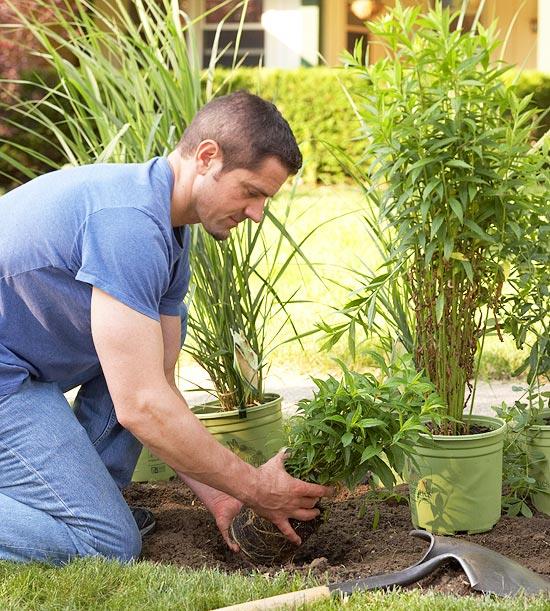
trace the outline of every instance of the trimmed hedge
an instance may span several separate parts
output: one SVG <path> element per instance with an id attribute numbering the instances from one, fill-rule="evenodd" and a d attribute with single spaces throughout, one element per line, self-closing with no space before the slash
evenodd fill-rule
<path id="1" fill-rule="evenodd" d="M 350 73 L 344 70 L 320 67 L 318 68 L 302 68 L 293 70 L 245 68 L 239 69 L 220 91 L 220 94 L 241 89 L 246 89 L 274 102 L 291 126 L 302 151 L 304 159 L 303 180 L 308 183 L 336 184 L 346 179 L 341 167 L 324 142 L 343 148 L 354 159 L 360 159 L 364 145 L 355 139 L 358 134 L 359 123 L 352 110 L 342 87 L 350 89 L 354 83 Z M 214 91 L 230 76 L 229 71 L 219 70 L 215 72 Z"/>
<path id="2" fill-rule="evenodd" d="M 227 70 L 216 70 L 213 88 L 221 94 L 240 89 L 245 89 L 274 101 L 293 129 L 304 156 L 305 165 L 303 175 L 304 181 L 311 184 L 315 183 L 336 184 L 346 180 L 345 173 L 324 142 L 344 149 L 352 159 L 361 160 L 363 144 L 355 139 L 358 132 L 358 123 L 342 89 L 342 85 L 350 90 L 354 84 L 350 74 L 344 70 L 321 67 L 317 68 L 302 68 L 294 70 L 245 68 L 237 69 L 228 82 L 223 82 L 231 75 Z M 521 75 L 518 85 L 520 95 L 533 94 L 533 105 L 544 111 L 550 107 L 550 75 L 532 71 Z M 14 132 L 9 137 L 40 148 L 45 155 L 59 155 L 43 137 L 34 139 L 28 135 Z M 13 169 L 0 159 L 0 190 L 12 188 L 16 183 L 5 178 L 5 174 L 14 174 Z M 539 137 L 550 128 L 550 113 L 543 118 L 535 137 Z M 36 160 L 27 160 L 27 165 L 38 173 L 51 168 L 37 166 Z M 0 147 L 7 153 L 13 153 L 13 148 L 7 143 Z M 16 157 L 20 162 L 25 163 L 22 153 L 17 152 Z M 25 96 L 33 97 L 33 91 L 26 90 Z"/>

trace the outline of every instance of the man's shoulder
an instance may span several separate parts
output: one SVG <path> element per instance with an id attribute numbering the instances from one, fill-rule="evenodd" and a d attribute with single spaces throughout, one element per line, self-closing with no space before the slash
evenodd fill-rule
<path id="1" fill-rule="evenodd" d="M 61 168 L 59 172 L 68 177 L 72 176 L 80 178 L 84 177 L 122 179 L 129 177 L 141 182 L 147 182 L 158 177 L 157 175 L 169 177 L 169 166 L 165 157 L 154 157 L 153 159 L 138 163 L 95 163 Z"/>

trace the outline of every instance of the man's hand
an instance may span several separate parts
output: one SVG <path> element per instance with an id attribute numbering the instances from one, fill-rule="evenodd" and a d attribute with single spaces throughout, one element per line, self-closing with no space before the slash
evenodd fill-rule
<path id="1" fill-rule="evenodd" d="M 229 530 L 231 523 L 242 507 L 242 503 L 236 499 L 220 491 L 218 496 L 212 499 L 206 506 L 215 519 L 217 527 L 221 533 L 223 538 L 230 549 L 234 552 L 238 552 L 240 548 L 236 542 L 231 537 Z"/>
<path id="2" fill-rule="evenodd" d="M 259 481 L 260 485 L 256 499 L 246 503 L 258 514 L 270 520 L 293 543 L 300 546 L 301 540 L 289 523 L 289 517 L 304 521 L 312 520 L 319 515 L 320 510 L 314 507 L 321 497 L 334 495 L 332 488 L 310 483 L 291 477 L 286 471 L 284 465 L 286 454 L 285 450 L 281 450 L 278 454 L 268 461 L 258 469 Z"/>
<path id="3" fill-rule="evenodd" d="M 225 542 L 232 551 L 239 552 L 239 547 L 230 537 L 229 530 L 232 520 L 239 512 L 242 506 L 241 502 L 227 494 L 195 480 L 184 473 L 178 472 L 179 477 L 186 483 L 202 502 L 213 516 Z"/>

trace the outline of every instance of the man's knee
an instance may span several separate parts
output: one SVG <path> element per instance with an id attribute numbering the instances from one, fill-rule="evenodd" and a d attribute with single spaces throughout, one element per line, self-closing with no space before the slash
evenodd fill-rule
<path id="1" fill-rule="evenodd" d="M 117 531 L 116 535 L 107 543 L 99 546 L 98 550 L 99 554 L 108 558 L 120 561 L 126 563 L 137 559 L 141 553 L 142 545 L 142 538 L 135 522 L 121 526 Z"/>

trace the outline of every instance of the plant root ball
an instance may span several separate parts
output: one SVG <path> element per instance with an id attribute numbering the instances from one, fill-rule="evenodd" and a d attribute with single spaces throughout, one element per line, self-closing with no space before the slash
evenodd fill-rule
<path id="1" fill-rule="evenodd" d="M 254 564 L 263 565 L 271 565 L 282 564 L 291 559 L 298 549 L 296 545 L 290 542 L 279 530 L 276 526 L 266 519 L 257 515 L 250 508 L 243 508 L 234 519 L 230 528 L 230 533 L 235 542 L 239 544 L 242 553 L 246 555 Z M 303 543 L 307 538 L 317 531 L 323 520 L 322 513 L 311 521 L 302 521 L 294 519 L 289 520 L 291 525 L 300 537 Z"/>

